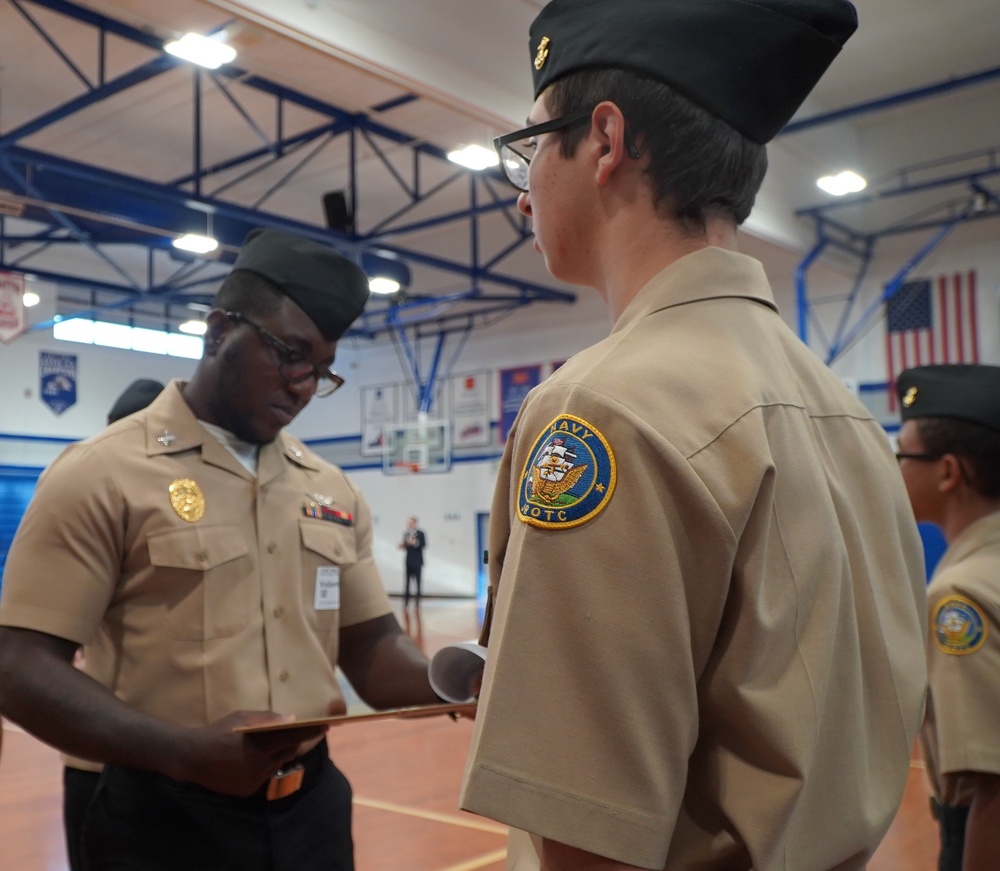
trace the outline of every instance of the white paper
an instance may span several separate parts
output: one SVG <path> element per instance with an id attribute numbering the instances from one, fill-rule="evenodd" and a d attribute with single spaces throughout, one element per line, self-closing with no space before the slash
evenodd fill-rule
<path id="1" fill-rule="evenodd" d="M 432 657 L 429 667 L 429 681 L 436 694 L 447 702 L 462 703 L 475 701 L 476 695 L 471 694 L 472 688 L 480 683 L 477 679 L 484 669 L 487 649 L 474 641 L 469 641 L 445 646 Z"/>

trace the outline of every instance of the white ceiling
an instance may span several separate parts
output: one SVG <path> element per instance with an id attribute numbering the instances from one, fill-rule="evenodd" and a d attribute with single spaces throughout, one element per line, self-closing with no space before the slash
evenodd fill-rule
<path id="1" fill-rule="evenodd" d="M 239 67 L 442 149 L 489 139 L 522 124 L 531 102 L 527 29 L 543 0 L 159 0 L 86 0 L 85 7 L 161 38 L 226 27 Z M 798 115 L 797 121 L 989 71 L 983 82 L 779 137 L 769 148 L 772 168 L 746 231 L 796 253 L 809 249 L 814 227 L 794 212 L 826 201 L 814 184 L 817 175 L 850 166 L 889 186 L 899 183 L 891 173 L 905 166 L 1000 146 L 1000 25 L 996 0 L 859 0 L 861 26 Z M 74 114 L 16 143 L 27 148 L 163 184 L 184 176 L 192 169 L 192 77 L 179 67 Z M 81 82 L 21 14 L 27 11 L 91 79 L 96 79 L 97 49 L 92 29 L 28 0 L 0 0 L 0 136 L 86 92 Z M 347 186 L 349 161 L 345 137 L 328 144 L 273 191 L 313 145 L 217 195 L 247 208 L 271 191 L 261 209 L 321 227 L 320 193 Z M 203 88 L 203 165 L 259 147 L 276 129 L 273 99 L 238 82 L 222 79 L 223 86 L 254 122 L 250 125 L 220 88 L 208 81 Z M 364 230 L 408 203 L 408 197 L 374 151 L 362 142 L 359 153 L 358 229 Z M 877 230 L 950 199 L 971 196 L 965 184 L 903 201 L 897 197 L 837 214 L 864 231 Z M 468 257 L 469 226 L 457 222 L 406 234 L 398 244 L 441 258 Z M 114 272 L 91 252 L 55 246 L 27 261 L 36 268 L 58 261 L 59 268 L 108 279 Z M 107 46 L 108 80 L 156 57 L 153 50 L 110 36 Z M 405 218 L 410 222 L 468 208 L 469 184 L 452 184 Z M 469 288 L 468 276 L 415 264 L 414 287 L 433 295 Z M 503 274 L 557 288 L 528 245 L 502 262 Z M 484 217 L 479 228 L 485 248 L 497 252 L 513 239 L 509 215 L 499 211 Z M 285 106 L 285 134 L 309 129 L 329 119 L 307 109 Z M 400 177 L 410 177 L 411 148 L 380 142 Z M 424 190 L 449 176 L 454 168 L 442 161 L 428 161 L 420 169 Z M 212 177 L 203 193 L 211 194 L 243 173 L 244 166 Z M 375 109 L 410 93 L 420 98 L 379 112 Z M 969 160 L 955 171 L 963 174 L 981 167 Z M 946 171 L 936 167 L 924 171 L 927 178 Z M 0 189 L 11 187 L 0 174 Z M 142 268 L 143 258 L 127 268 Z"/>

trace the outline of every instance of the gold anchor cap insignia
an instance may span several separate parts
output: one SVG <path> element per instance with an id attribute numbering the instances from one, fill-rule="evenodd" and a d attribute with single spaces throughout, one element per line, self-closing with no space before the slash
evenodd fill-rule
<path id="1" fill-rule="evenodd" d="M 534 68 L 537 70 L 541 70 L 547 61 L 549 51 L 548 47 L 551 41 L 549 37 L 545 36 L 540 41 L 534 61 Z"/>
<path id="2" fill-rule="evenodd" d="M 918 392 L 918 387 L 910 387 L 905 394 L 901 404 L 906 408 L 912 407 L 916 400 Z"/>
<path id="3" fill-rule="evenodd" d="M 193 523 L 198 521 L 204 516 L 205 508 L 205 498 L 198 484 L 193 479 L 176 479 L 170 484 L 168 489 L 171 506 L 177 515 L 186 522 Z"/>

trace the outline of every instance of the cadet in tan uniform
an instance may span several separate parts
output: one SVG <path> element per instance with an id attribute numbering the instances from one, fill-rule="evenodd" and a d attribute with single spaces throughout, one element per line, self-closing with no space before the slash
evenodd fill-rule
<path id="1" fill-rule="evenodd" d="M 885 431 L 783 324 L 760 263 L 737 253 L 736 228 L 748 215 L 766 166 L 764 144 L 783 126 L 856 26 L 854 8 L 842 0 L 615 0 L 552 0 L 533 22 L 530 46 L 536 96 L 527 129 L 497 139 L 501 163 L 533 225 L 536 244 L 554 277 L 597 289 L 615 323 L 609 337 L 572 358 L 527 397 L 506 447 L 491 517 L 490 569 L 493 604 L 484 684 L 460 806 L 533 834 L 531 850 L 509 852 L 508 867 L 520 869 L 696 869 L 815 871 L 862 869 L 894 816 L 904 785 L 924 697 L 922 549 Z"/>
<path id="2" fill-rule="evenodd" d="M 929 635 L 927 644 L 929 694 L 921 741 L 934 797 L 932 804 L 941 829 L 940 871 L 993 871 L 1000 866 L 1000 696 L 1000 366 L 960 365 L 923 366 L 901 372 L 897 382 L 903 425 L 898 436 L 899 463 L 916 518 L 940 526 L 948 545 L 928 588 Z"/>
<path id="3" fill-rule="evenodd" d="M 394 619 L 372 558 L 372 522 L 365 500 L 344 475 L 282 431 L 314 396 L 330 395 L 343 380 L 330 369 L 338 340 L 363 309 L 369 293 L 364 273 L 324 244 L 268 229 L 250 233 L 208 316 L 204 355 L 190 383 L 172 382 L 149 407 L 66 451 L 43 475 L 8 555 L 0 607 L 0 711 L 75 760 L 107 763 L 84 826 L 82 850 L 88 870 L 326 871 L 353 868 L 349 783 L 329 762 L 322 726 L 240 735 L 234 727 L 342 712 L 345 706 L 334 671 L 338 662 L 361 696 L 376 707 L 434 702 L 425 660 Z M 72 667 L 73 653 L 86 643 L 86 674 Z"/>

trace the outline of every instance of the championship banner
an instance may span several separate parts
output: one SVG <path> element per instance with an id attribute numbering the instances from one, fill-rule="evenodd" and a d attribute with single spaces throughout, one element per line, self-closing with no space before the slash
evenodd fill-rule
<path id="1" fill-rule="evenodd" d="M 77 356 L 52 353 L 41 351 L 39 356 L 40 394 L 43 402 L 51 408 L 56 415 L 60 415 L 67 409 L 76 404 L 77 398 Z"/>
<path id="2" fill-rule="evenodd" d="M 27 328 L 27 321 L 26 312 L 23 300 L 25 285 L 24 275 L 20 273 L 0 272 L 0 342 L 9 343 L 25 332 Z"/>
<path id="3" fill-rule="evenodd" d="M 534 365 L 500 370 L 500 442 L 505 442 L 513 425 L 515 419 L 525 398 L 530 391 L 541 382 L 541 365 Z"/>
<path id="4" fill-rule="evenodd" d="M 490 396 L 490 379 L 487 371 L 465 375 L 456 375 L 451 378 L 451 400 L 453 425 L 452 448 L 486 446 L 490 443 L 490 423 L 489 418 Z"/>
<path id="5" fill-rule="evenodd" d="M 383 452 L 385 428 L 394 426 L 397 421 L 397 385 L 392 385 L 361 388 L 361 421 L 362 427 L 361 456 L 381 456 Z"/>

